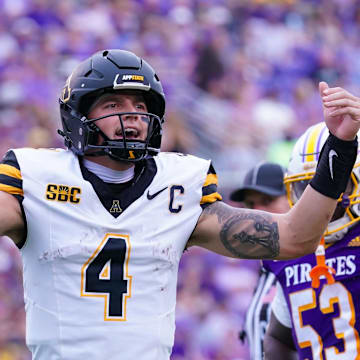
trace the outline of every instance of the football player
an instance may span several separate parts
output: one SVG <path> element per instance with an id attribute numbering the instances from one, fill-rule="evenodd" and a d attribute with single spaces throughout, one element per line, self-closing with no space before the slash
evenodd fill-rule
<path id="1" fill-rule="evenodd" d="M 217 190 L 217 177 L 210 161 L 180 154 L 159 152 L 165 111 L 165 98 L 159 77 L 148 63 L 131 52 L 119 50 L 105 50 L 96 53 L 78 65 L 68 79 L 60 97 L 61 131 L 67 149 L 17 149 L 7 152 L 0 169 L 0 233 L 11 237 L 21 250 L 23 270 L 27 327 L 26 332 L 27 344 L 35 359 L 130 359 L 169 360 L 174 339 L 176 290 L 179 261 L 185 248 L 197 245 L 223 255 L 238 258 L 264 258 L 285 259 L 303 255 L 314 251 L 334 211 L 339 194 L 343 192 L 351 172 L 357 151 L 356 135 L 360 125 L 359 101 L 343 90 L 328 88 L 327 83 L 320 83 L 320 91 L 323 96 L 325 119 L 331 133 L 318 171 L 296 207 L 282 215 L 231 207 L 224 204 Z M 330 169 L 327 157 L 335 151 L 337 155 Z"/>
<path id="2" fill-rule="evenodd" d="M 291 359 L 332 360 L 341 359 L 352 360 L 359 359 L 360 353 L 360 305 L 358 300 L 360 293 L 358 276 L 360 268 L 360 190 L 359 186 L 360 174 L 360 160 L 358 156 L 346 189 L 338 200 L 338 204 L 324 236 L 324 246 L 320 245 L 316 253 L 295 260 L 281 261 L 264 261 L 265 268 L 276 275 L 277 283 L 276 295 L 272 305 L 271 319 L 265 337 L 265 359 Z M 325 123 L 319 123 L 309 128 L 299 139 L 295 145 L 285 179 L 285 183 L 290 203 L 293 207 L 298 201 L 306 186 L 313 177 L 319 160 L 320 153 L 328 136 L 328 132 Z M 335 153 L 329 153 L 329 162 L 334 161 Z"/>

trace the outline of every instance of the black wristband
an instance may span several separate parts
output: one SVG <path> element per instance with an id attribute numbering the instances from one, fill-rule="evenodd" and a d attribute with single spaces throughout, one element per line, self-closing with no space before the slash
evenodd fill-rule
<path id="1" fill-rule="evenodd" d="M 330 133 L 330 134 L 321 151 L 315 174 L 309 184 L 317 191 L 326 196 L 337 200 L 345 190 L 351 174 L 351 172 L 356 161 L 358 144 L 357 137 L 351 141 L 342 140 L 338 138 Z"/>

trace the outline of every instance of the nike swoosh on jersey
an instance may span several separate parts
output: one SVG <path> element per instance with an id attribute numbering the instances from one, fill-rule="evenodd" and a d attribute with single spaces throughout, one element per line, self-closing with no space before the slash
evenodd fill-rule
<path id="1" fill-rule="evenodd" d="M 158 191 L 153 194 L 150 194 L 149 190 L 148 189 L 147 195 L 147 199 L 150 200 L 154 199 L 157 196 L 162 192 L 167 189 L 168 186 L 167 186 L 162 189 Z"/>
<path id="2" fill-rule="evenodd" d="M 338 155 L 335 150 L 331 149 L 328 156 L 329 156 L 329 165 L 331 178 L 333 181 L 333 157 L 336 156 L 338 157 Z"/>

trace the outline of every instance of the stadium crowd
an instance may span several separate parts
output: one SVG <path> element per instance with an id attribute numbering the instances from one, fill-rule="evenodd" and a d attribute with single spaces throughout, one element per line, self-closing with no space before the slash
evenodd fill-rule
<path id="1" fill-rule="evenodd" d="M 229 192 L 238 186 L 247 170 L 261 160 L 273 160 L 286 164 L 288 151 L 282 150 L 308 126 L 321 120 L 322 116 L 317 84 L 320 79 L 352 90 L 360 85 L 360 3 L 354 0 L 151 0 L 0 0 L 0 156 L 12 147 L 62 147 L 62 141 L 55 131 L 59 126 L 58 96 L 66 79 L 74 65 L 95 51 L 105 48 L 128 49 L 147 59 L 158 71 L 168 97 L 163 151 L 179 151 L 213 159 L 220 180 L 219 189 L 227 202 Z M 178 284 L 177 325 L 173 360 L 248 360 L 248 348 L 237 339 L 247 306 L 257 280 L 258 262 L 227 259 L 198 249 L 191 249 L 182 259 Z M 0 360 L 29 360 L 29 354 L 24 344 L 24 315 L 21 285 L 21 263 L 16 248 L 4 237 L 0 242 Z"/>

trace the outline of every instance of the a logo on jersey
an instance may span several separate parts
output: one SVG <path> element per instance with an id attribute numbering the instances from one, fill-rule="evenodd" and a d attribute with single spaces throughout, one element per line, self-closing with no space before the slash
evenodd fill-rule
<path id="1" fill-rule="evenodd" d="M 312 266 L 310 263 L 301 263 L 285 267 L 286 287 L 293 286 L 307 282 L 311 282 L 310 273 Z M 356 271 L 357 266 L 356 261 L 356 255 L 348 255 L 346 256 L 339 256 L 332 258 L 326 259 L 326 265 L 334 268 L 336 272 L 336 276 L 353 275 Z"/>
<path id="2" fill-rule="evenodd" d="M 153 194 L 150 194 L 149 190 L 147 193 L 147 199 L 150 200 L 154 199 L 157 196 L 162 192 L 167 189 L 167 186 L 162 189 L 158 191 Z"/>
<path id="3" fill-rule="evenodd" d="M 360 238 L 359 236 L 351 240 L 348 244 L 349 247 L 356 247 L 360 246 Z"/>
<path id="4" fill-rule="evenodd" d="M 122 211 L 122 209 L 121 209 L 119 200 L 113 200 L 112 206 L 111 207 L 109 211 L 112 213 L 121 213 Z"/>
<path id="5" fill-rule="evenodd" d="M 47 185 L 46 194 L 46 199 L 51 201 L 68 202 L 75 204 L 79 204 L 80 203 L 80 199 L 79 195 L 81 194 L 81 189 L 78 187 L 71 187 L 67 185 L 49 184 Z"/>

